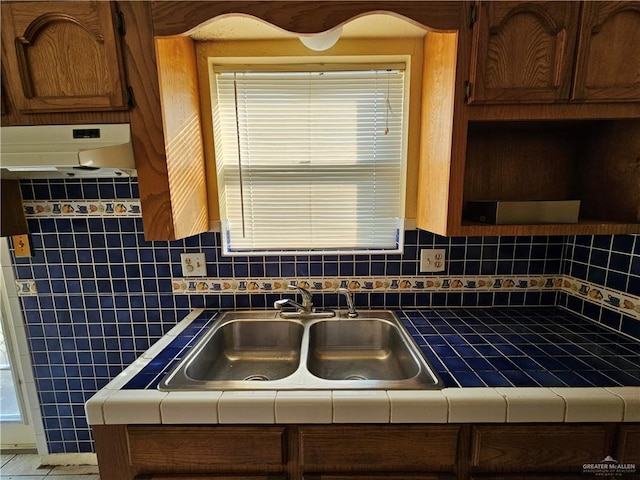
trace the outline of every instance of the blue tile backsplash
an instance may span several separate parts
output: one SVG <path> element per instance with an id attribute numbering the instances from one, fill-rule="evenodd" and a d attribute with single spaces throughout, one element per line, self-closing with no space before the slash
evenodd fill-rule
<path id="1" fill-rule="evenodd" d="M 418 276 L 420 248 L 444 248 L 447 252 L 447 270 L 438 276 L 519 277 L 559 279 L 570 277 L 591 285 L 583 292 L 571 282 L 564 288 L 547 290 L 533 289 L 430 291 L 360 291 L 355 295 L 356 305 L 424 312 L 424 307 L 526 306 L 557 305 L 625 334 L 640 338 L 640 321 L 619 305 L 608 305 L 609 291 L 619 291 L 636 297 L 640 295 L 640 235 L 597 236 L 443 237 L 421 231 L 407 231 L 403 255 L 381 255 L 222 257 L 219 234 L 207 233 L 174 242 L 145 242 L 140 216 L 61 216 L 57 218 L 30 216 L 28 220 L 35 257 L 13 259 L 17 280 L 34 281 L 38 294 L 21 298 L 48 445 L 50 453 L 92 452 L 94 448 L 84 412 L 84 402 L 168 331 L 193 308 L 224 309 L 269 309 L 282 293 L 176 294 L 172 280 L 181 276 L 180 253 L 203 252 L 207 260 L 207 277 L 236 279 L 288 277 L 385 277 Z M 79 201 L 137 199 L 138 192 L 136 179 L 103 179 L 99 180 L 37 180 L 21 182 L 24 201 L 49 200 L 69 200 L 70 206 Z M 458 384 L 486 384 L 480 365 L 468 365 Z M 329 292 L 316 294 L 315 302 L 331 308 L 339 305 L 339 296 Z M 417 329 L 426 318 L 425 313 L 411 313 L 408 317 Z M 565 325 L 556 334 L 562 338 L 570 333 Z M 503 375 L 504 381 L 516 384 L 520 381 Z M 491 373 L 502 366 L 492 364 Z M 436 333 L 446 339 L 446 331 Z M 543 324 L 549 330 L 552 322 Z"/>

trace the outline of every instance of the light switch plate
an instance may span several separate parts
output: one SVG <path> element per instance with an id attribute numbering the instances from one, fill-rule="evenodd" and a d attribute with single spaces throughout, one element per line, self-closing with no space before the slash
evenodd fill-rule
<path id="1" fill-rule="evenodd" d="M 206 268 L 205 257 L 204 253 L 182 253 L 181 256 L 182 274 L 186 277 L 191 277 L 206 276 Z"/>
<path id="2" fill-rule="evenodd" d="M 31 247 L 28 233 L 21 235 L 16 235 L 12 236 L 14 248 L 14 253 L 16 257 L 31 257 L 32 255 Z"/>
<path id="3" fill-rule="evenodd" d="M 446 249 L 421 249 L 420 266 L 420 272 L 441 272 L 445 271 L 445 265 Z"/>

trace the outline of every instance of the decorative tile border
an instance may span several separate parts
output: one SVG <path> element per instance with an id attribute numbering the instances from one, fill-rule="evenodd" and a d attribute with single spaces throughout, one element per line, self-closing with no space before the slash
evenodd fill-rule
<path id="1" fill-rule="evenodd" d="M 440 276 L 418 277 L 350 277 L 346 279 L 340 278 L 257 278 L 253 279 L 217 278 L 172 278 L 173 294 L 227 294 L 231 295 L 253 293 L 289 293 L 288 285 L 293 283 L 318 293 L 333 293 L 339 287 L 349 288 L 354 293 L 371 292 L 468 292 L 523 291 L 563 291 L 601 306 L 635 318 L 640 319 L 640 298 L 569 276 L 474 276 L 456 277 Z"/>
<path id="2" fill-rule="evenodd" d="M 631 295 L 583 280 L 574 278 L 569 276 L 564 276 L 561 288 L 564 292 L 595 304 L 635 318 L 640 320 L 640 297 Z"/>
<path id="3" fill-rule="evenodd" d="M 355 293 L 380 292 L 483 292 L 510 291 L 562 291 L 592 303 L 640 320 L 640 297 L 635 296 L 568 276 L 503 276 L 499 277 L 489 276 L 447 277 L 443 276 L 417 277 L 371 277 L 327 278 L 312 277 L 308 278 L 260 278 L 250 279 L 193 277 L 189 278 L 172 278 L 173 295 L 215 294 L 232 295 L 258 293 L 290 293 L 289 284 L 296 284 L 316 293 L 334 293 L 337 288 L 347 288 Z M 35 280 L 16 280 L 18 296 L 38 296 Z"/>
<path id="4" fill-rule="evenodd" d="M 114 216 L 141 217 L 141 208 L 139 200 L 122 200 L 118 199 L 110 200 L 103 200 L 83 200 L 75 201 L 71 200 L 51 201 L 38 200 L 36 201 L 23 201 L 25 216 L 33 218 L 72 217 L 110 217 Z"/>
<path id="5" fill-rule="evenodd" d="M 38 293 L 36 285 L 35 280 L 15 280 L 18 296 L 37 296 Z"/>
<path id="6" fill-rule="evenodd" d="M 382 292 L 405 291 L 433 292 L 442 291 L 467 291 L 526 290 L 555 290 L 562 286 L 562 276 L 519 276 L 515 277 L 475 276 L 456 277 L 442 276 L 419 277 L 415 276 L 401 277 L 379 277 L 321 278 L 317 277 L 303 278 L 258 278 L 254 279 L 216 278 L 172 278 L 173 294 L 193 294 L 212 293 L 227 294 L 250 293 L 281 293 L 290 292 L 288 284 L 296 284 L 315 292 L 333 293 L 337 288 L 348 288 L 354 292 Z"/>

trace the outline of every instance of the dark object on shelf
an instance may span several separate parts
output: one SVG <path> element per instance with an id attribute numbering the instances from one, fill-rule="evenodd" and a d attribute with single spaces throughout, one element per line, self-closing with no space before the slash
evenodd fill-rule
<path id="1" fill-rule="evenodd" d="M 565 201 L 471 201 L 467 202 L 464 216 L 467 220 L 497 225 L 506 224 L 542 224 L 565 223 L 577 223 L 580 204 L 580 200 L 569 200 Z"/>

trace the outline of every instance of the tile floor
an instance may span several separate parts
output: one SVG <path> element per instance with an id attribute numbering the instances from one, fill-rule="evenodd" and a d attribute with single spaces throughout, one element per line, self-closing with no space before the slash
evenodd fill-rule
<path id="1" fill-rule="evenodd" d="M 89 465 L 87 466 L 41 466 L 39 456 L 35 454 L 20 454 L 2 453 L 0 456 L 1 465 L 0 470 L 0 479 L 6 480 L 99 480 L 98 467 Z"/>

